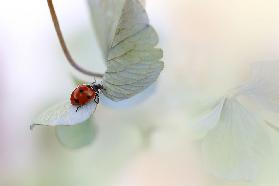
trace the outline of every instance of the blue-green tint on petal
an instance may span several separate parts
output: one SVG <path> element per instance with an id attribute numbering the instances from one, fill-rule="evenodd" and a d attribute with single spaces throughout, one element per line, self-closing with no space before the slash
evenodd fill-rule
<path id="1" fill-rule="evenodd" d="M 56 126 L 55 128 L 57 140 L 64 146 L 71 149 L 75 149 L 84 147 L 91 144 L 93 141 L 95 137 L 96 133 L 96 128 L 91 118 L 83 123 L 73 126 Z"/>

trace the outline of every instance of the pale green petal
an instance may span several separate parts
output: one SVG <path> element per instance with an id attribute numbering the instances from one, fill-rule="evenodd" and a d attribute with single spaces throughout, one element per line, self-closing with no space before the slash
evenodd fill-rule
<path id="1" fill-rule="evenodd" d="M 71 105 L 70 101 L 66 101 L 58 104 L 48 109 L 37 117 L 33 122 L 31 126 L 32 129 L 35 125 L 45 125 L 49 126 L 64 125 L 75 125 L 83 122 L 87 120 L 92 115 L 96 108 L 97 104 L 93 101 L 79 108 L 77 112 L 76 113 L 77 107 L 72 105 Z"/>
<path id="2" fill-rule="evenodd" d="M 202 145 L 202 151 L 204 159 L 208 167 L 213 174 L 220 177 L 231 180 L 254 180 L 261 168 L 261 164 L 269 150 L 270 146 L 268 137 L 263 127 L 263 121 L 258 119 L 241 105 L 237 100 L 226 98 L 222 111 L 220 119 L 215 128 L 211 129 L 207 135 L 203 140 Z"/>
<path id="3" fill-rule="evenodd" d="M 94 28 L 102 50 L 105 58 L 107 58 L 108 53 L 108 49 L 111 47 L 112 43 L 116 30 L 116 28 L 120 18 L 125 0 L 88 0 L 88 3 L 91 11 L 90 11 L 93 22 Z M 144 4 L 144 0 L 141 0 L 142 4 Z"/>
<path id="4" fill-rule="evenodd" d="M 138 0 L 126 0 L 123 8 L 121 14 L 120 18 L 117 25 L 116 30 L 111 47 L 114 47 L 124 41 L 128 38 L 138 34 L 138 32 L 140 32 L 146 28 L 149 24 L 149 20 L 146 12 L 144 8 L 140 3 Z"/>
<path id="5" fill-rule="evenodd" d="M 93 23 L 96 34 L 99 41 L 100 46 L 103 52 L 104 57 L 106 58 L 108 53 L 108 50 L 112 42 L 116 28 L 119 19 L 121 15 L 122 10 L 125 0 L 88 0 L 89 6 L 90 6 Z"/>
<path id="6" fill-rule="evenodd" d="M 104 88 L 103 93 L 109 98 L 115 101 L 127 99 L 139 93 L 148 87 L 157 80 L 158 77 L 164 66 L 163 62 L 161 60 L 163 56 L 162 50 L 154 48 L 158 42 L 158 36 L 155 30 L 150 26 L 147 14 L 140 2 L 137 0 L 127 0 L 123 8 L 111 46 L 108 53 L 107 64 L 107 70 L 104 76 L 103 82 Z"/>

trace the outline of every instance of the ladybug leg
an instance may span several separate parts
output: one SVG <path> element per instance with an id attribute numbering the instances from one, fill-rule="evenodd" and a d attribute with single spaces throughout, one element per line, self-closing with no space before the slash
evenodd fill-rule
<path id="1" fill-rule="evenodd" d="M 95 103 L 98 104 L 99 104 L 99 96 L 96 96 L 94 100 Z"/>
<path id="2" fill-rule="evenodd" d="M 81 106 L 78 106 L 76 110 L 77 113 L 78 111 Z"/>

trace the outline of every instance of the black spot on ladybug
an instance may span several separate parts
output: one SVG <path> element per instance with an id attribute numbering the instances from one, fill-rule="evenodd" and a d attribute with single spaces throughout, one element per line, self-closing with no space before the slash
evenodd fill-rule
<path id="1" fill-rule="evenodd" d="M 79 103 L 79 100 L 78 99 L 74 99 L 75 102 L 78 103 Z"/>
<path id="2" fill-rule="evenodd" d="M 81 89 L 80 88 L 79 92 L 82 93 L 85 91 Z"/>

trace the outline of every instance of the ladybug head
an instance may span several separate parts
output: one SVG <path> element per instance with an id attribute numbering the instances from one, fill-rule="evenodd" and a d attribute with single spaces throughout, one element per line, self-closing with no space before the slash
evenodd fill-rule
<path id="1" fill-rule="evenodd" d="M 92 85 L 89 85 L 94 91 L 99 92 L 101 92 L 99 91 L 103 89 L 103 85 L 94 83 L 90 84 Z"/>

